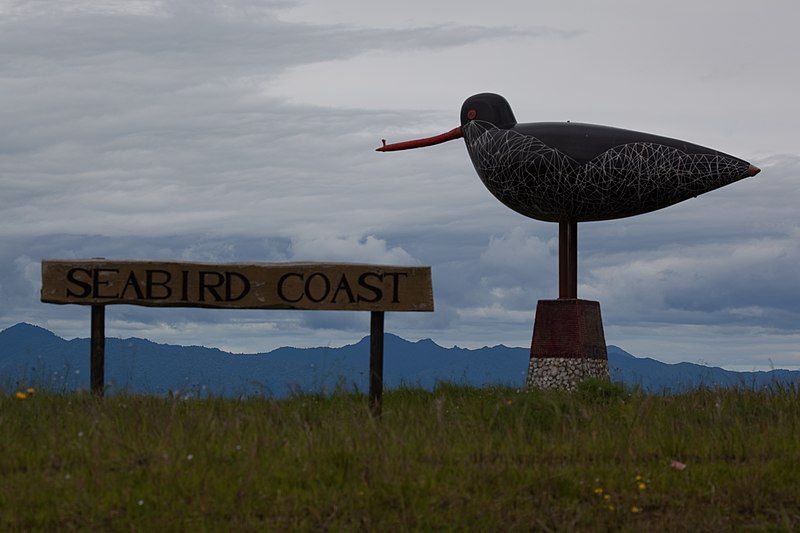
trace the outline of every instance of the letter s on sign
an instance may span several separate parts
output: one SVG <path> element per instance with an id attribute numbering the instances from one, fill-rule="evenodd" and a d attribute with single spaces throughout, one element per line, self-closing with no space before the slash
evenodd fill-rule
<path id="1" fill-rule="evenodd" d="M 370 303 L 377 302 L 383 298 L 383 292 L 381 286 L 368 283 L 368 277 L 373 277 L 382 283 L 384 275 L 373 272 L 366 272 L 359 275 L 358 282 L 359 286 L 372 292 L 374 296 L 370 298 L 364 297 L 359 293 L 357 297 L 357 301 L 360 302 L 364 301 Z"/>
<path id="2" fill-rule="evenodd" d="M 277 292 L 279 297 L 283 300 L 287 302 L 294 303 L 298 302 L 302 299 L 303 295 L 302 289 L 300 295 L 296 299 L 292 299 L 286 296 L 284 292 L 284 284 L 288 278 L 293 277 L 293 276 L 298 278 L 302 281 L 304 278 L 304 274 L 292 273 L 287 273 L 282 276 L 279 280 L 277 286 Z"/>
<path id="3" fill-rule="evenodd" d="M 66 292 L 68 297 L 86 298 L 91 292 L 92 287 L 89 282 L 82 281 L 76 278 L 76 273 L 79 272 L 86 274 L 87 278 L 91 279 L 91 271 L 81 268 L 72 268 L 67 273 L 67 280 L 83 289 L 82 293 L 77 293 L 67 288 Z"/>

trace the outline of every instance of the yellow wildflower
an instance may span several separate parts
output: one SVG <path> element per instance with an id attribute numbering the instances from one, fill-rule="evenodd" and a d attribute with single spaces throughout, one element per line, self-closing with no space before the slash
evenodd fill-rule
<path id="1" fill-rule="evenodd" d="M 32 387 L 28 387 L 26 390 L 27 393 L 31 395 L 35 393 L 35 389 Z"/>
<path id="2" fill-rule="evenodd" d="M 28 396 L 25 392 L 21 391 L 17 391 L 15 395 L 16 398 L 22 400 L 26 399 Z"/>
<path id="3" fill-rule="evenodd" d="M 614 505 L 608 505 L 607 508 L 610 511 L 614 511 L 615 509 Z"/>
<path id="4" fill-rule="evenodd" d="M 640 508 L 634 505 L 634 506 L 631 507 L 631 513 L 638 513 L 640 512 Z"/>
<path id="5" fill-rule="evenodd" d="M 642 482 L 639 482 L 638 485 L 639 490 L 645 490 L 647 487 L 646 483 Z"/>
<path id="6" fill-rule="evenodd" d="M 636 475 L 635 477 L 635 481 L 641 481 L 643 479 L 641 475 Z"/>
<path id="7" fill-rule="evenodd" d="M 603 499 L 607 501 L 610 500 L 610 496 L 609 494 L 605 494 L 604 496 L 603 494 Z"/>
<path id="8" fill-rule="evenodd" d="M 603 490 L 601 487 L 597 487 L 594 489 L 594 493 L 598 495 L 599 495 L 603 494 Z"/>

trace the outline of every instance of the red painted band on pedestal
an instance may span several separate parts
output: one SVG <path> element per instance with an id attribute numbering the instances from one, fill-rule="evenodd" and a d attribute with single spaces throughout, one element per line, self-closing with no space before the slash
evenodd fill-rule
<path id="1" fill-rule="evenodd" d="M 608 360 L 599 302 L 579 299 L 560 299 L 556 300 L 539 300 L 535 317 L 531 350 L 531 358 L 552 358 L 595 359 Z"/>

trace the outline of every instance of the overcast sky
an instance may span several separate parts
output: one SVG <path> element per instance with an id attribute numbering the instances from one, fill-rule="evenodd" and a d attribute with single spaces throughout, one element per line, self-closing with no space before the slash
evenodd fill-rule
<path id="1" fill-rule="evenodd" d="M 800 103 L 800 44 L 796 27 L 800 12 L 797 2 L 670 1 L 657 4 L 634 1 L 404 1 L 146 2 L 0 1 L 0 329 L 27 320 L 68 338 L 89 335 L 88 308 L 39 304 L 41 258 L 91 257 L 225 261 L 327 260 L 432 265 L 437 312 L 387 315 L 387 329 L 410 339 L 429 337 L 446 346 L 529 345 L 536 300 L 557 297 L 556 225 L 523 218 L 496 201 L 478 180 L 461 141 L 392 155 L 373 152 L 382 137 L 392 141 L 444 132 L 457 125 L 461 102 L 473 93 L 491 91 L 507 96 L 520 122 L 568 120 L 612 125 L 680 138 L 741 157 L 764 169 L 760 175 L 661 211 L 624 220 L 581 224 L 579 296 L 601 301 L 607 341 L 636 354 L 669 362 L 696 361 L 733 368 L 800 367 Z M 107 311 L 107 334 L 252 352 L 283 346 L 342 345 L 367 334 L 368 313 L 150 309 L 116 305 Z"/>

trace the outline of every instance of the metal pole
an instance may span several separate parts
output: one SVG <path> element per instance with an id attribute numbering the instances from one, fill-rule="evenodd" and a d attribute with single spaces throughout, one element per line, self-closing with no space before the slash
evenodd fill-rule
<path id="1" fill-rule="evenodd" d="M 104 395 L 104 363 L 105 341 L 105 305 L 91 305 L 91 338 L 90 361 L 90 385 L 92 393 L 102 396 Z"/>
<path id="2" fill-rule="evenodd" d="M 577 299 L 577 222 L 559 222 L 559 299 Z"/>
<path id="3" fill-rule="evenodd" d="M 369 399 L 371 412 L 375 416 L 380 416 L 382 409 L 383 367 L 384 339 L 384 311 L 371 311 L 370 339 L 370 368 Z"/>

